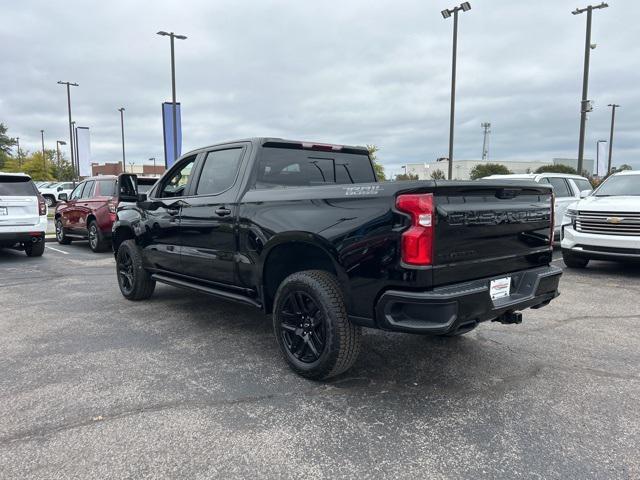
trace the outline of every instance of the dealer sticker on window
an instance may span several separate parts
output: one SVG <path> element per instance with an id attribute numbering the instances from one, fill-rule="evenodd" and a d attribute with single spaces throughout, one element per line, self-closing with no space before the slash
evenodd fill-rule
<path id="1" fill-rule="evenodd" d="M 510 295 L 511 277 L 506 277 L 498 279 L 492 280 L 490 283 L 490 295 L 492 300 L 502 298 Z"/>
<path id="2" fill-rule="evenodd" d="M 6 207 L 0 207 L 0 215 L 8 215 L 8 208 Z"/>

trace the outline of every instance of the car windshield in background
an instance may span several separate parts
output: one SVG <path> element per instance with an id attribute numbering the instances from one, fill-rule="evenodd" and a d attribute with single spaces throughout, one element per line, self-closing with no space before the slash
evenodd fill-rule
<path id="1" fill-rule="evenodd" d="M 259 161 L 256 188 L 266 188 L 278 186 L 310 186 L 330 184 L 347 184 L 376 182 L 375 175 L 368 155 L 336 152 L 280 148 L 264 148 Z"/>
<path id="2" fill-rule="evenodd" d="M 640 175 L 615 175 L 608 178 L 595 192 L 595 196 L 599 197 L 604 196 L 640 196 Z"/>
<path id="3" fill-rule="evenodd" d="M 591 191 L 594 189 L 593 188 L 591 184 L 588 180 L 584 179 L 575 179 L 574 177 L 574 181 L 578 187 L 580 191 Z"/>
<path id="4" fill-rule="evenodd" d="M 95 183 L 97 183 L 96 195 L 101 196 L 115 196 L 116 192 L 116 181 L 112 179 L 108 180 L 99 180 Z"/>
<path id="5" fill-rule="evenodd" d="M 144 179 L 138 178 L 138 193 L 147 193 L 155 184 L 157 180 L 158 179 Z"/>
<path id="6" fill-rule="evenodd" d="M 25 195 L 32 196 L 37 193 L 34 185 L 29 177 L 6 175 L 0 175 L 0 196 L 21 196 Z"/>

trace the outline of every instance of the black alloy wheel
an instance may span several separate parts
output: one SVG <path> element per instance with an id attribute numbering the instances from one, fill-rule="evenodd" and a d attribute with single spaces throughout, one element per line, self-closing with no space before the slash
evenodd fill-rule
<path id="1" fill-rule="evenodd" d="M 325 348 L 326 340 L 326 329 L 324 319 L 321 311 L 313 298 L 304 291 L 291 291 L 281 305 L 279 314 L 280 322 L 280 333 L 282 340 L 290 355 L 299 361 L 308 364 L 316 362 L 320 357 Z"/>
<path id="2" fill-rule="evenodd" d="M 132 293 L 134 286 L 134 268 L 133 259 L 128 251 L 119 252 L 117 263 L 117 271 L 118 279 L 122 293 L 126 296 Z"/>

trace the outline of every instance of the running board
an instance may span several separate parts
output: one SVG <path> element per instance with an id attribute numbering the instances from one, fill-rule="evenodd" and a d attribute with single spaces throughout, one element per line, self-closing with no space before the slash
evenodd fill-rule
<path id="1" fill-rule="evenodd" d="M 152 274 L 151 277 L 155 280 L 162 283 L 176 287 L 189 289 L 217 297 L 253 306 L 258 308 L 262 308 L 262 304 L 259 302 L 241 294 L 234 293 L 223 290 L 201 285 L 159 274 Z"/>

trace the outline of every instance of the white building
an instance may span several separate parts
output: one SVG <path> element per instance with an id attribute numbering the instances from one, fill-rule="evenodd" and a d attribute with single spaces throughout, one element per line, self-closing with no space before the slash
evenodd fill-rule
<path id="1" fill-rule="evenodd" d="M 453 179 L 458 180 L 469 180 L 471 172 L 475 166 L 489 163 L 494 163 L 503 165 L 514 173 L 531 173 L 543 166 L 558 164 L 577 167 L 577 159 L 554 158 L 550 161 L 540 160 L 531 161 L 509 160 L 454 160 Z M 427 163 L 410 163 L 406 164 L 406 174 L 418 175 L 419 180 L 427 180 L 432 178 L 433 171 L 440 170 L 446 177 L 448 170 L 448 161 L 444 161 Z M 594 163 L 592 159 L 584 159 L 584 167 L 590 174 L 593 170 Z"/>

